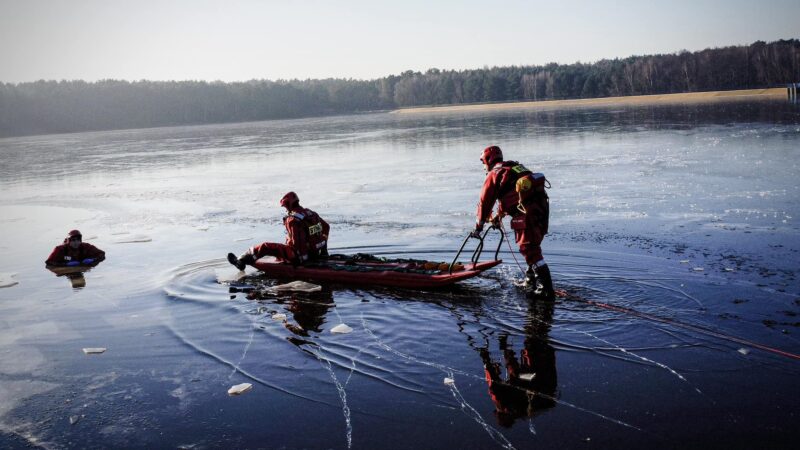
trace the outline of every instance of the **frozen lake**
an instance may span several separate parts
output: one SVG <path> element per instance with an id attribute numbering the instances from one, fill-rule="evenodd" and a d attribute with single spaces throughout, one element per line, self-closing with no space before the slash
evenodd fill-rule
<path id="1" fill-rule="evenodd" d="M 800 109 L 781 101 L 739 101 L 707 104 L 413 115 L 377 114 L 283 121 L 42 136 L 0 140 L 0 273 L 0 329 L 0 448 L 133 448 L 793 448 L 798 439 L 800 352 L 800 227 Z M 557 286 L 571 295 L 552 304 L 531 301 L 514 283 L 522 275 L 508 246 L 501 249 L 502 265 L 451 290 L 429 292 L 325 286 L 321 293 L 275 295 L 256 301 L 228 290 L 236 271 L 223 258 L 264 240 L 283 241 L 279 198 L 290 189 L 331 224 L 331 250 L 450 261 L 470 228 L 484 174 L 478 155 L 490 143 L 551 180 L 551 225 L 542 247 Z M 85 287 L 77 288 L 44 268 L 44 259 L 72 227 L 107 253 L 107 261 L 85 274 Z M 253 390 L 232 398 L 226 389 L 241 382 L 253 383 Z M 354 328 L 350 334 L 331 334 L 330 329 L 342 323 Z M 489 387 L 484 369 L 497 370 L 500 380 Z M 507 383 L 509 370 L 534 379 Z M 107 347 L 102 355 L 84 355 L 85 347 Z M 272 318 L 285 313 L 288 326 Z M 262 282 L 254 271 L 247 282 Z"/>

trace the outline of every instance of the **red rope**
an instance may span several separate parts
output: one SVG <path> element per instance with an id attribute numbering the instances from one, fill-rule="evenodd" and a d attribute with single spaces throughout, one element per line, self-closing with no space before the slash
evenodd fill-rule
<path id="1" fill-rule="evenodd" d="M 570 294 L 563 290 L 557 290 L 556 294 L 560 297 L 580 302 L 609 310 L 639 317 L 653 321 L 664 323 L 687 329 L 726 340 L 757 348 L 771 353 L 787 357 L 796 360 L 800 360 L 800 355 L 767 346 L 734 336 L 722 333 L 709 329 L 695 325 L 688 324 L 668 318 L 660 317 L 637 311 L 632 309 L 616 306 L 605 303 L 581 298 Z"/>

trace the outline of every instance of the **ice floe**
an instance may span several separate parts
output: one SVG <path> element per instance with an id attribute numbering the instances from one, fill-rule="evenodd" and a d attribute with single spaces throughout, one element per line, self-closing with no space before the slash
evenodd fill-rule
<path id="1" fill-rule="evenodd" d="M 15 280 L 12 278 L 17 274 L 15 273 L 0 273 L 0 288 L 4 288 L 13 286 L 19 283 Z"/>
<path id="2" fill-rule="evenodd" d="M 104 353 L 107 349 L 108 348 L 97 347 L 93 347 L 91 348 L 84 348 L 82 349 L 85 354 L 100 354 Z"/>
<path id="3" fill-rule="evenodd" d="M 350 333 L 354 330 L 353 329 L 347 325 L 343 323 L 336 326 L 331 329 L 331 333 L 340 334 L 345 334 Z"/>
<path id="4" fill-rule="evenodd" d="M 239 395 L 253 388 L 251 383 L 242 383 L 233 386 L 229 388 L 227 392 L 228 392 L 229 395 Z"/>

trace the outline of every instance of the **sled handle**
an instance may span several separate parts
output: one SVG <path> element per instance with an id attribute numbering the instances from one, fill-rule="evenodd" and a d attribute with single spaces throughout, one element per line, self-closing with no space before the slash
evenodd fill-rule
<path id="1" fill-rule="evenodd" d="M 479 240 L 478 244 L 472 255 L 470 260 L 473 265 L 476 265 L 483 251 L 485 237 L 493 227 L 490 227 L 485 230 L 481 236 L 475 238 Z M 470 232 L 465 238 L 458 252 L 449 266 L 448 274 L 452 275 L 453 268 L 467 243 L 472 236 Z M 504 240 L 504 234 L 501 233 L 499 242 L 494 255 L 494 260 L 497 260 L 501 246 Z"/>

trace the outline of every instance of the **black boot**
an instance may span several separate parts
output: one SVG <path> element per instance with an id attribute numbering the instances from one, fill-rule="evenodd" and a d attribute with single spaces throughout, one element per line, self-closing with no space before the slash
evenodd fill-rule
<path id="1" fill-rule="evenodd" d="M 551 274 L 548 266 L 546 264 L 539 267 L 535 267 L 534 270 L 536 277 L 536 288 L 534 292 L 534 295 L 541 298 L 549 300 L 555 300 L 555 294 L 552 282 Z"/>
<path id="2" fill-rule="evenodd" d="M 535 288 L 537 285 L 537 281 L 536 274 L 533 269 L 532 266 L 529 266 L 525 274 L 525 286 Z"/>
<path id="3" fill-rule="evenodd" d="M 252 254 L 248 253 L 243 254 L 241 257 L 237 258 L 232 252 L 227 255 L 228 262 L 235 266 L 239 270 L 244 272 L 246 265 L 255 263 L 255 259 Z"/>

